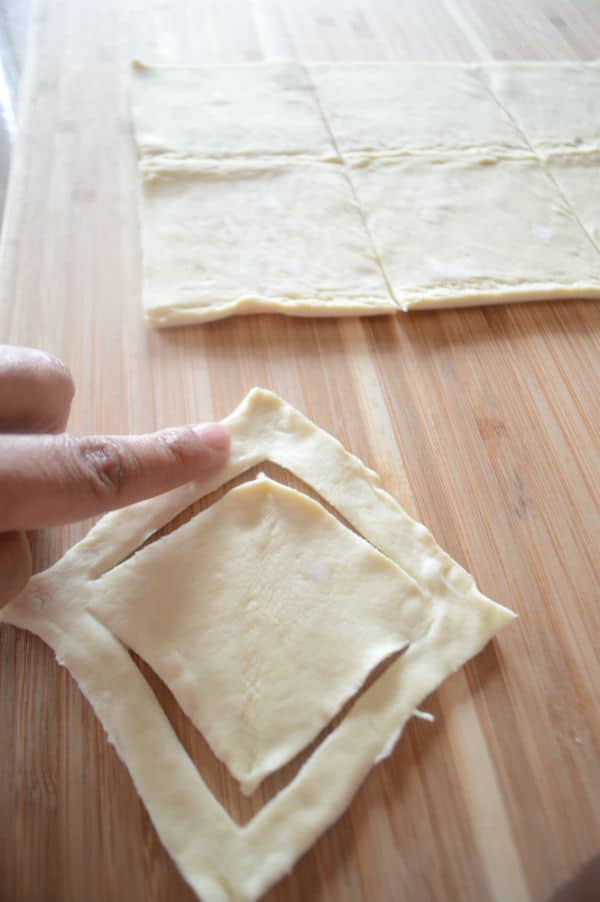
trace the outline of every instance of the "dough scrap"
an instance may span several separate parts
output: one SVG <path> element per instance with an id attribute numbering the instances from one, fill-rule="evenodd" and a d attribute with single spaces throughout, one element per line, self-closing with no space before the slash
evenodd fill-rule
<path id="1" fill-rule="evenodd" d="M 188 883 L 205 902 L 255 899 L 289 870 L 320 833 L 339 817 L 373 764 L 390 753 L 405 724 L 428 694 L 479 650 L 514 614 L 480 594 L 471 577 L 439 547 L 427 529 L 413 520 L 380 486 L 378 477 L 333 438 L 271 392 L 255 388 L 225 421 L 233 439 L 229 465 L 207 484 L 190 483 L 165 495 L 104 516 L 83 540 L 47 571 L 34 576 L 22 594 L 0 612 L 0 620 L 32 631 L 50 645 L 86 695 L 128 769 L 162 841 Z M 346 716 L 304 764 L 294 779 L 243 828 L 235 824 L 210 792 L 177 737 L 150 688 L 111 626 L 129 641 L 137 609 L 144 607 L 144 599 L 135 595 L 136 586 L 147 592 L 143 561 L 173 561 L 173 580 L 191 578 L 196 560 L 184 550 L 198 527 L 191 521 L 185 528 L 183 545 L 170 536 L 125 561 L 151 535 L 197 499 L 265 460 L 272 460 L 315 488 L 388 562 L 361 544 L 359 553 L 381 577 L 386 567 L 399 588 L 397 638 L 411 637 L 407 650 L 355 700 Z M 266 481 L 231 491 L 220 505 L 208 510 L 200 524 L 218 520 L 224 511 L 234 517 L 249 517 L 250 532 L 270 494 L 295 512 L 298 503 L 312 520 L 314 504 Z M 345 528 L 319 509 L 318 524 L 331 532 L 333 548 Z M 110 598 L 110 584 L 127 594 L 123 618 Z M 370 622 L 379 599 L 364 593 L 363 614 Z M 146 601 L 147 609 L 165 625 L 154 589 Z M 245 635 L 240 631 L 227 648 L 230 654 L 244 645 Z M 144 638 L 144 653 L 160 656 L 163 638 L 160 634 L 150 652 Z M 329 699 L 327 686 L 312 685 L 312 690 Z M 235 507 L 244 495 L 260 503 Z M 312 668 L 312 647 L 302 666 Z M 310 675 L 300 674 L 303 687 L 311 684 Z M 364 627 L 357 618 L 355 642 Z M 271 660 L 269 647 L 264 648 L 266 666 Z M 359 547 L 347 534 L 343 543 Z M 357 594 L 354 599 L 358 619 L 360 604 Z M 207 690 L 198 686 L 197 699 Z"/>
<path id="2" fill-rule="evenodd" d="M 348 170 L 396 302 L 405 310 L 414 308 L 549 297 L 600 295 L 600 254 L 537 157 L 502 158 L 458 155 L 441 157 L 422 154 L 399 158 L 354 158 Z M 401 240 L 402 254 L 397 252 Z"/>
<path id="3" fill-rule="evenodd" d="M 395 312 L 398 306 L 391 300 L 342 165 L 313 160 L 271 161 L 148 160 L 141 163 L 144 279 L 144 302 L 147 322 L 158 326 L 213 320 L 235 313 L 253 313 L 265 309 L 297 315 L 330 315 Z"/>

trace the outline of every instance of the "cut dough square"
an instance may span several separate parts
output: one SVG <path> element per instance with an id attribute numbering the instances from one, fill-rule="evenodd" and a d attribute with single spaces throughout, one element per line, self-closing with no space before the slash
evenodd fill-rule
<path id="1" fill-rule="evenodd" d="M 345 64 L 312 64 L 310 70 L 322 107 L 340 151 L 407 152 L 481 148 L 528 153 L 526 142 L 482 82 L 475 67 L 432 63 L 349 63 Z"/>
<path id="2" fill-rule="evenodd" d="M 572 153 L 560 155 L 553 154 L 548 160 L 546 164 L 551 174 L 579 220 L 599 249 L 600 247 L 600 150 L 596 153 L 584 154 Z"/>
<path id="3" fill-rule="evenodd" d="M 482 71 L 495 96 L 510 115 L 535 150 L 542 153 L 569 148 L 582 149 L 589 147 L 600 149 L 600 66 L 593 64 L 561 62 L 557 63 L 515 63 L 487 66 Z"/>
<path id="4" fill-rule="evenodd" d="M 218 319 L 233 313 L 284 312 L 293 315 L 339 315 L 395 312 L 397 308 L 389 294 L 345 172 L 339 164 L 310 161 L 277 163 L 265 161 L 250 162 L 160 161 L 145 160 L 141 165 L 142 179 L 141 207 L 145 312 L 148 323 L 159 326 Z"/>
<path id="5" fill-rule="evenodd" d="M 144 549 L 97 581 L 90 610 L 121 640 L 146 660 L 169 686 L 182 707 L 247 793 L 253 791 L 265 776 L 288 762 L 315 738 L 379 663 L 424 633 L 432 620 L 429 600 L 407 574 L 307 496 L 263 477 L 232 490 L 220 501 L 170 535 Z M 306 651 L 310 648 L 310 667 L 306 667 Z"/>
<path id="6" fill-rule="evenodd" d="M 469 575 L 438 546 L 427 528 L 411 519 L 381 487 L 377 476 L 328 435 L 272 393 L 255 388 L 225 422 L 233 438 L 228 466 L 204 484 L 191 483 L 156 498 L 107 515 L 51 569 L 32 578 L 22 594 L 0 611 L 0 620 L 34 632 L 51 646 L 88 698 L 131 775 L 161 839 L 187 882 L 204 902 L 255 900 L 292 867 L 320 833 L 340 816 L 371 767 L 392 751 L 405 725 L 425 697 L 483 646 L 514 614 L 482 595 Z M 313 716 L 326 720 L 376 659 L 408 641 L 408 647 L 351 705 L 348 712 L 284 788 L 243 828 L 234 823 L 206 786 L 124 643 L 134 646 L 163 675 L 187 708 L 198 711 L 211 695 L 213 740 L 218 731 L 229 761 L 254 761 L 273 766 L 264 751 L 283 746 L 283 761 L 314 731 Z M 150 536 L 196 500 L 266 459 L 286 468 L 317 491 L 365 540 L 357 539 L 318 504 L 266 480 L 233 491 L 199 518 L 126 560 Z M 241 694 L 266 693 L 249 704 L 263 719 L 258 733 L 248 722 L 235 690 Z M 196 538 L 210 541 L 211 528 L 232 540 L 214 548 L 216 560 L 196 546 Z M 285 627 L 303 633 L 306 653 L 299 660 L 294 637 L 284 638 Z M 246 633 L 230 619 L 246 600 Z M 255 643 L 254 674 L 243 663 L 244 649 Z M 194 644 L 210 661 L 191 661 Z M 291 651 L 286 667 L 276 641 Z M 271 682 L 284 679 L 283 692 Z M 338 587 L 328 590 L 330 574 Z M 225 622 L 216 614 L 220 603 Z"/>
<path id="7" fill-rule="evenodd" d="M 276 311 L 295 316 L 380 315 L 418 306 L 454 306 L 579 296 L 600 297 L 596 191 L 585 192 L 586 171 L 595 186 L 600 155 L 600 66 L 596 64 L 311 63 L 271 62 L 181 67 L 133 65 L 132 105 L 140 157 L 145 319 L 157 327 L 209 321 L 236 314 Z M 582 158 L 581 166 L 552 159 L 573 152 Z"/>
<path id="8" fill-rule="evenodd" d="M 443 160 L 422 155 L 393 160 L 354 159 L 349 172 L 366 217 L 367 225 L 396 301 L 404 308 L 454 306 L 546 297 L 600 296 L 600 256 L 541 164 L 535 158 L 501 159 L 448 156 Z"/>
<path id="9" fill-rule="evenodd" d="M 132 68 L 132 109 L 138 146 L 143 154 L 170 154 L 218 158 L 240 155 L 307 154 L 331 156 L 334 151 L 304 66 L 294 62 L 272 62 L 253 64 L 210 65 L 189 67 L 148 66 L 135 61 Z"/>

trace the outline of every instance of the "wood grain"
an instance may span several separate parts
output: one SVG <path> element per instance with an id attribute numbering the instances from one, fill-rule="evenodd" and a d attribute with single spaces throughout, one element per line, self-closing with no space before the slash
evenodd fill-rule
<path id="1" fill-rule="evenodd" d="M 155 61 L 233 61 L 287 56 L 311 59 L 587 59 L 597 54 L 600 14 L 597 1 L 393 0 L 334 2 L 143 0 L 42 0 L 34 12 L 0 258 L 0 340 L 44 347 L 66 359 L 78 383 L 71 428 L 83 432 L 130 432 L 225 415 L 255 383 L 272 388 L 340 439 L 382 475 L 386 487 L 431 528 L 442 545 L 474 574 L 483 591 L 520 612 L 520 620 L 426 702 L 437 722 L 411 722 L 391 759 L 375 769 L 344 816 L 267 897 L 276 900 L 447 902 L 542 902 L 600 847 L 600 626 L 597 517 L 600 307 L 577 301 L 415 314 L 375 320 L 300 320 L 258 316 L 152 334 L 142 325 L 134 152 L 127 103 L 127 62 L 133 54 Z M 193 898 L 160 845 L 130 780 L 76 686 L 40 641 L 5 626 L 0 633 L 0 899 L 10 902 L 184 902 Z M 167 695 L 163 702 L 192 755 L 231 811 L 236 809 L 235 790 Z M 37 537 L 36 567 L 47 567 L 90 526 L 81 523 Z"/>

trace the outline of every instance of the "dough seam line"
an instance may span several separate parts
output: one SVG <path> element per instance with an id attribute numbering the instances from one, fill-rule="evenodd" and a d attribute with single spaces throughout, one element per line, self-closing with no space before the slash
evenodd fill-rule
<path id="1" fill-rule="evenodd" d="M 132 552 L 105 570 L 93 576 L 90 581 L 95 582 L 133 557 L 144 548 L 161 541 L 184 526 L 200 513 L 210 509 L 240 485 L 245 485 L 261 478 L 265 478 L 285 488 L 291 488 L 318 504 L 334 517 L 346 529 L 366 542 L 376 551 L 388 560 L 392 560 L 386 553 L 355 528 L 353 524 L 322 496 L 313 489 L 309 492 L 310 486 L 289 470 L 268 460 L 264 461 L 245 470 L 233 479 L 209 493 L 218 497 L 203 496 L 177 513 L 173 519 L 185 517 L 182 523 L 162 535 L 157 534 L 170 525 L 172 521 L 166 523 L 156 529 Z M 287 476 L 291 476 L 293 481 L 290 485 L 277 475 L 268 475 L 260 468 L 265 465 L 271 465 L 284 472 Z M 209 502 L 198 511 L 191 510 L 200 500 Z"/>
<path id="2" fill-rule="evenodd" d="M 559 196 L 577 223 L 581 231 L 587 238 L 600 258 L 600 247 L 584 225 L 579 215 L 565 194 L 547 165 L 547 158 L 553 155 L 551 151 L 543 156 L 536 151 L 528 135 L 513 115 L 500 100 L 489 83 L 482 76 L 482 67 L 478 67 L 475 72 L 477 78 L 489 95 L 508 118 L 527 144 L 529 148 L 553 185 Z M 576 148 L 566 154 L 556 151 L 554 155 L 570 156 L 575 159 L 578 155 Z M 600 154 L 600 146 L 592 145 L 588 151 L 588 155 Z"/>
<path id="3" fill-rule="evenodd" d="M 360 201 L 354 185 L 349 175 L 347 163 L 339 147 L 338 142 L 326 112 L 313 77 L 309 64 L 301 62 L 311 89 L 322 120 L 335 150 L 337 156 L 341 161 L 345 177 L 351 191 L 354 201 L 359 212 L 364 231 L 367 237 L 372 251 L 373 257 L 377 262 L 383 280 L 390 298 L 401 311 L 401 306 L 396 298 L 376 245 L 368 223 L 366 214 Z"/>
<path id="4" fill-rule="evenodd" d="M 405 297 L 404 286 L 396 285 L 375 240 L 367 214 L 351 175 L 351 159 L 362 158 L 367 162 L 429 156 L 443 160 L 465 158 L 476 161 L 488 158 L 492 161 L 531 159 L 540 167 L 554 195 L 569 215 L 582 240 L 593 248 L 595 258 L 600 260 L 600 247 L 578 213 L 576 203 L 569 200 L 549 165 L 552 160 L 561 157 L 576 160 L 595 158 L 600 152 L 600 145 L 593 143 L 579 147 L 568 144 L 552 146 L 542 151 L 535 150 L 525 129 L 501 102 L 489 81 L 488 74 L 514 65 L 509 62 L 447 63 L 449 68 L 471 72 L 475 80 L 527 147 L 520 148 L 515 136 L 513 147 L 508 141 L 507 146 L 482 143 L 433 147 L 391 147 L 384 150 L 356 147 L 342 152 L 323 97 L 314 75 L 321 63 L 290 58 L 275 59 L 240 65 L 259 68 L 266 63 L 291 63 L 301 71 L 333 153 L 328 155 L 316 151 L 285 148 L 276 152 L 243 150 L 226 154 L 189 152 L 187 160 L 198 165 L 249 165 L 258 160 L 289 166 L 309 162 L 314 165 L 339 166 L 360 220 L 366 245 L 365 252 L 379 272 L 383 291 L 354 298 L 347 297 L 342 289 L 335 292 L 342 300 L 336 307 L 331 300 L 308 292 L 298 297 L 277 297 L 267 293 L 209 303 L 200 294 L 196 302 L 180 296 L 175 303 L 149 304 L 145 315 L 149 324 L 158 326 L 220 318 L 234 314 L 259 312 L 263 307 L 274 312 L 302 315 L 358 315 L 389 314 L 421 307 L 470 306 L 475 303 L 502 303 L 516 300 L 513 285 L 521 286 L 520 300 L 534 300 L 538 298 L 581 297 L 598 298 L 600 291 L 592 279 L 581 292 L 571 280 L 563 286 L 552 279 L 547 287 L 532 287 L 529 276 L 516 282 L 498 279 L 499 290 L 479 289 L 472 295 L 458 287 L 456 292 L 446 291 L 447 299 L 436 297 L 422 285 L 418 286 L 418 298 Z M 168 146 L 157 148 L 139 146 L 140 168 L 146 162 L 160 173 L 162 166 L 174 161 L 178 153 Z M 157 65 L 155 69 L 194 70 L 204 67 Z M 410 67 L 424 63 L 387 61 L 388 67 Z M 599 64 L 597 60 L 574 66 L 596 71 Z M 556 69 L 568 68 L 569 63 L 555 62 Z M 230 64 L 233 70 L 241 64 Z"/>
<path id="5" fill-rule="evenodd" d="M 187 724 L 188 728 L 200 735 L 207 746 L 214 760 L 226 771 L 228 778 L 235 784 L 237 792 L 249 799 L 262 790 L 264 781 L 272 777 L 279 777 L 284 769 L 292 768 L 293 772 L 280 789 L 270 793 L 268 797 L 247 821 L 238 821 L 229 811 L 221 797 L 223 793 L 213 794 L 216 800 L 237 828 L 243 829 L 283 790 L 292 784 L 303 766 L 347 717 L 353 707 L 368 690 L 371 685 L 385 674 L 388 669 L 418 641 L 425 640 L 433 624 L 428 623 L 421 634 L 397 649 L 393 649 L 371 668 L 353 693 L 348 697 L 339 710 L 318 734 L 292 757 L 278 768 L 265 776 L 264 780 L 251 792 L 244 795 L 240 782 L 228 767 L 226 762 L 219 758 L 202 732 L 177 701 L 172 690 L 149 662 L 141 655 L 121 641 L 121 645 L 130 656 L 135 655 L 152 672 L 154 679 L 160 683 L 174 699 Z M 415 707 L 411 717 L 432 723 L 436 720 L 435 715 Z M 150 688 L 158 704 L 168 718 L 167 712 L 137 661 L 131 658 Z M 186 744 L 177 738 L 192 761 L 201 779 L 205 782 L 203 770 L 187 750 Z M 94 614 L 90 612 L 90 616 L 102 627 L 110 630 L 109 626 Z"/>

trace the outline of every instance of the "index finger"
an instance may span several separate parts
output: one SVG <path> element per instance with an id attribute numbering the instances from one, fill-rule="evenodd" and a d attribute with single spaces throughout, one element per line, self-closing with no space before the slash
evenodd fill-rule
<path id="1" fill-rule="evenodd" d="M 141 436 L 109 436 L 77 437 L 70 435 L 50 436 L 0 435 L 0 532 L 36 528 L 67 523 L 106 512 L 163 492 L 189 481 L 206 477 L 226 462 L 230 440 L 227 431 L 217 423 L 199 427 L 184 427 Z"/>

